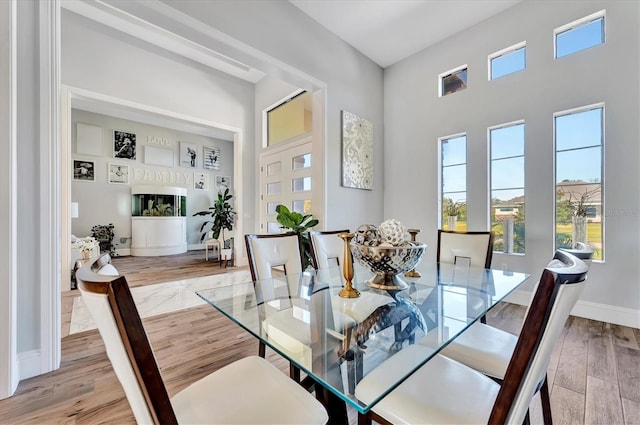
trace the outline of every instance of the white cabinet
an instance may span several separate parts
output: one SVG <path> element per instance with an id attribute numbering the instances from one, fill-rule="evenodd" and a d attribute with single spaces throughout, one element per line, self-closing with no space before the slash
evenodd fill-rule
<path id="1" fill-rule="evenodd" d="M 187 251 L 186 229 L 186 217 L 132 217 L 132 231 L 131 256 L 148 256 L 169 255 L 183 253 Z"/>

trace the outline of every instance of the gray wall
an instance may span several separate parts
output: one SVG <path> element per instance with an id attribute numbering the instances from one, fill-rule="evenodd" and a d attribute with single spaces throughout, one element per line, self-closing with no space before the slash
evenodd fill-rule
<path id="1" fill-rule="evenodd" d="M 72 201 L 79 203 L 80 213 L 78 218 L 72 220 L 72 233 L 79 237 L 90 235 L 91 227 L 96 224 L 114 223 L 114 242 L 119 244 L 117 249 L 130 248 L 130 240 L 122 244 L 118 242 L 121 237 L 131 238 L 131 186 L 136 185 L 153 185 L 182 187 L 187 189 L 187 242 L 191 249 L 200 247 L 200 227 L 206 217 L 191 217 L 194 212 L 206 210 L 210 207 L 218 192 L 215 183 L 215 175 L 229 176 L 233 185 L 233 142 L 203 136 L 80 110 L 72 110 L 72 159 L 93 161 L 95 165 L 95 182 L 72 181 Z M 103 136 L 102 141 L 103 153 L 101 157 L 77 154 L 77 145 L 76 126 L 78 122 L 102 127 Z M 168 140 L 169 146 L 159 146 L 173 152 L 174 167 L 147 165 L 144 148 L 148 143 L 148 137 L 159 137 Z M 136 134 L 136 148 L 137 154 L 135 160 L 113 158 L 113 130 L 123 131 Z M 179 167 L 180 141 L 198 145 L 198 168 Z M 110 184 L 107 179 L 109 163 L 129 166 L 129 184 Z M 220 148 L 221 158 L 219 170 L 205 170 L 202 165 L 203 146 Z M 209 174 L 209 190 L 194 190 L 193 179 L 193 172 Z M 170 172 L 181 177 L 177 183 L 155 181 L 155 172 Z M 151 179 L 145 182 L 144 177 L 145 172 L 150 172 Z"/>
<path id="2" fill-rule="evenodd" d="M 605 262 L 592 264 L 589 281 L 581 301 L 593 302 L 615 315 L 624 309 L 640 309 L 639 261 L 640 255 L 638 137 L 639 131 L 639 3 L 635 1 L 557 1 L 553 2 L 523 2 L 499 15 L 385 69 L 385 216 L 395 217 L 413 226 L 429 230 L 418 237 L 429 245 L 428 256 L 435 259 L 436 234 L 432 229 L 438 228 L 438 137 L 467 132 L 468 158 L 467 186 L 470 230 L 488 229 L 488 164 L 487 127 L 522 119 L 526 126 L 526 254 L 522 256 L 496 254 L 493 260 L 494 266 L 531 272 L 534 282 L 554 252 L 554 180 L 553 113 L 600 102 L 605 102 L 605 148 L 604 171 L 605 199 Z M 606 43 L 557 60 L 553 58 L 553 29 L 606 8 Z M 487 79 L 487 55 L 525 40 L 527 44 L 527 70 L 493 81 Z M 468 89 L 440 99 L 437 94 L 437 75 L 461 64 L 469 64 Z"/>

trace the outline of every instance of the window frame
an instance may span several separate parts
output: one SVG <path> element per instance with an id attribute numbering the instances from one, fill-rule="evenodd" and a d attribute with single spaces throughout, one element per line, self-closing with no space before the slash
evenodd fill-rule
<path id="1" fill-rule="evenodd" d="M 443 228 L 444 224 L 444 216 L 442 212 L 444 199 L 443 194 L 444 194 L 443 187 L 443 171 L 444 167 L 443 164 L 442 149 L 443 141 L 465 137 L 465 161 L 466 162 L 447 166 L 455 166 L 464 164 L 465 168 L 465 204 L 467 204 L 468 180 L 467 172 L 468 164 L 468 132 L 461 132 L 445 136 L 439 137 L 437 141 L 438 145 L 438 155 L 437 159 L 438 175 L 438 219 L 440 228 Z M 467 208 L 467 221 L 468 219 L 468 206 Z"/>
<path id="2" fill-rule="evenodd" d="M 606 9 L 604 9 L 561 26 L 554 29 L 553 34 L 554 59 L 558 60 L 562 58 L 606 43 Z M 558 35 L 574 30 L 598 20 L 602 18 L 602 43 L 580 49 L 580 50 L 558 57 L 558 50 L 557 39 Z"/>
<path id="3" fill-rule="evenodd" d="M 553 191 L 554 195 L 553 208 L 553 250 L 557 249 L 557 203 L 555 195 L 558 186 L 557 177 L 557 156 L 558 152 L 557 145 L 557 136 L 556 119 L 560 117 L 594 110 L 601 109 L 601 121 L 600 158 L 600 183 L 601 211 L 601 242 L 602 246 L 600 249 L 601 255 L 600 259 L 594 259 L 591 261 L 605 263 L 605 243 L 606 239 L 605 234 L 605 200 L 606 196 L 605 183 L 605 152 L 606 130 L 606 112 L 605 101 L 597 103 L 569 109 L 552 113 L 553 124 Z M 578 148 L 564 149 L 561 152 L 573 151 L 592 148 L 596 145 Z"/>
<path id="4" fill-rule="evenodd" d="M 526 56 L 526 40 L 510 46 L 488 55 L 488 81 L 491 81 L 502 78 L 515 73 L 526 70 L 527 65 Z M 495 78 L 492 77 L 492 61 L 498 58 L 515 52 L 524 48 L 525 53 L 524 62 L 524 67 L 522 68 L 500 76 Z"/>

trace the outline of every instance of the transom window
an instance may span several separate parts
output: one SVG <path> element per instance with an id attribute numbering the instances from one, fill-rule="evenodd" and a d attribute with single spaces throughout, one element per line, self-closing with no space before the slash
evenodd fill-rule
<path id="1" fill-rule="evenodd" d="M 554 30 L 555 44 L 555 58 L 559 58 L 600 44 L 603 44 L 605 40 L 605 11 L 603 10 L 558 28 Z"/>
<path id="2" fill-rule="evenodd" d="M 267 111 L 267 146 L 272 146 L 290 140 L 312 131 L 312 93 L 304 91 L 288 99 Z"/>
<path id="3" fill-rule="evenodd" d="M 442 228 L 446 230 L 455 230 L 462 231 L 466 230 L 467 217 L 466 198 L 466 147 L 467 139 L 466 135 L 459 135 L 446 138 L 440 139 L 441 162 L 440 160 L 441 182 L 440 201 L 441 207 L 441 220 Z"/>
<path id="4" fill-rule="evenodd" d="M 441 97 L 459 91 L 466 89 L 467 85 L 467 65 L 462 65 L 462 66 L 446 72 L 439 75 L 439 96 Z"/>
<path id="5" fill-rule="evenodd" d="M 586 242 L 595 248 L 594 259 L 604 259 L 603 229 L 604 219 L 602 166 L 604 135 L 603 127 L 604 117 L 604 106 L 597 105 L 575 110 L 562 112 L 555 114 L 555 145 L 556 157 L 555 164 L 556 198 L 555 203 L 556 233 L 556 247 L 574 247 L 576 242 Z"/>
<path id="6" fill-rule="evenodd" d="M 520 122 L 496 127 L 489 130 L 490 145 L 491 171 L 491 229 L 495 232 L 494 251 L 523 254 L 525 250 L 525 181 L 524 160 L 525 124 Z"/>
<path id="7" fill-rule="evenodd" d="M 489 79 L 492 80 L 525 69 L 526 63 L 526 42 L 522 42 L 489 55 Z"/>

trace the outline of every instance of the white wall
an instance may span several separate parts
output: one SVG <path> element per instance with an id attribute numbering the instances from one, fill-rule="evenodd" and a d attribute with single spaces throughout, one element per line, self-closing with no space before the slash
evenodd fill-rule
<path id="1" fill-rule="evenodd" d="M 552 2 L 524 2 L 472 28 L 385 69 L 385 214 L 426 230 L 418 238 L 429 245 L 428 256 L 435 259 L 436 233 L 432 230 L 438 228 L 438 137 L 467 132 L 467 184 L 470 231 L 488 229 L 488 168 L 487 127 L 521 119 L 525 119 L 526 133 L 526 254 L 522 256 L 494 255 L 493 265 L 530 272 L 534 282 L 554 252 L 554 180 L 553 113 L 600 102 L 605 102 L 605 252 L 606 262 L 592 264 L 588 284 L 582 297 L 582 308 L 592 307 L 589 314 L 605 314 L 611 319 L 624 316 L 637 322 L 640 305 L 640 189 L 638 134 L 639 130 L 639 3 L 620 1 L 558 1 Z M 557 27 L 606 8 L 606 43 L 558 60 L 553 59 L 553 30 Z M 487 79 L 487 55 L 526 39 L 527 45 L 527 70 L 493 81 Z M 462 64 L 468 64 L 468 89 L 442 98 L 437 96 L 437 75 Z"/>
<path id="2" fill-rule="evenodd" d="M 207 217 L 192 217 L 193 213 L 208 209 L 217 195 L 215 176 L 220 175 L 230 177 L 233 185 L 233 142 L 217 139 L 95 113 L 73 109 L 72 114 L 72 159 L 92 161 L 95 165 L 95 182 L 72 181 L 72 200 L 79 203 L 80 213 L 78 218 L 72 220 L 72 233 L 79 237 L 89 235 L 93 225 L 114 223 L 114 243 L 118 244 L 117 249 L 129 249 L 130 240 L 124 243 L 119 242 L 120 237 L 131 238 L 131 186 L 139 184 L 184 187 L 187 191 L 187 243 L 190 248 L 200 248 L 201 224 Z M 76 126 L 78 122 L 102 128 L 102 156 L 81 155 L 77 153 L 77 143 Z M 136 134 L 136 160 L 113 158 L 113 130 L 123 131 Z M 145 149 L 147 145 L 159 147 L 173 152 L 173 168 L 146 164 Z M 180 141 L 198 145 L 198 163 L 196 168 L 179 167 Z M 129 166 L 129 184 L 110 184 L 107 179 L 109 163 Z M 205 170 L 202 165 L 203 146 L 220 148 L 221 157 L 219 170 Z M 193 172 L 209 174 L 209 190 L 194 190 Z M 169 144 L 164 146 L 149 145 L 148 137 L 163 138 Z M 156 179 L 156 172 L 165 173 L 160 180 Z M 95 193 L 102 193 L 98 198 Z M 177 177 L 175 184 L 173 176 Z"/>
<path id="3" fill-rule="evenodd" d="M 327 87 L 326 102 L 325 163 L 326 219 L 323 228 L 350 228 L 354 230 L 362 223 L 378 223 L 382 222 L 384 172 L 383 167 L 383 73 L 380 67 L 334 35 L 287 1 L 262 0 L 205 2 L 188 0 L 164 0 L 165 3 L 193 17 L 275 59 L 278 63 L 293 67 L 325 83 Z M 347 110 L 371 121 L 374 127 L 374 190 L 368 191 L 341 187 L 341 110 Z M 260 129 L 256 127 L 255 146 L 259 147 Z M 294 81 L 288 80 L 295 86 L 301 86 Z"/>

